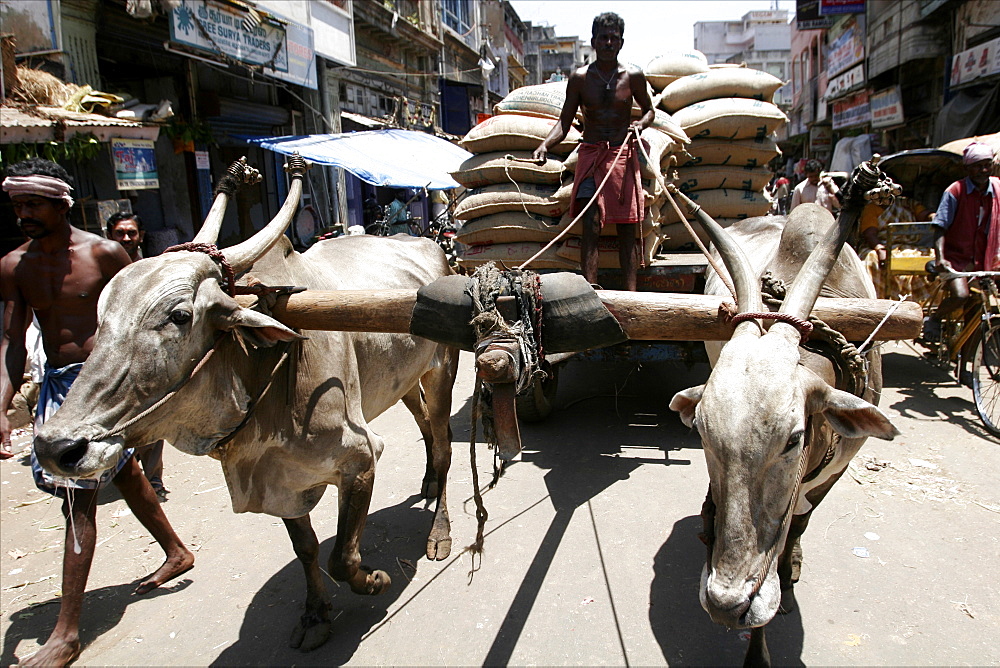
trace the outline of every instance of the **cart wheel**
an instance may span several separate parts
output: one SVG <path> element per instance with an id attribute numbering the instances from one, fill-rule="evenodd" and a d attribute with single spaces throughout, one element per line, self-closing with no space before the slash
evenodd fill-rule
<path id="1" fill-rule="evenodd" d="M 972 387 L 977 410 L 984 425 L 992 434 L 1000 436 L 1000 325 L 995 325 L 986 331 L 977 345 L 972 361 Z"/>
<path id="2" fill-rule="evenodd" d="M 524 394 L 516 397 L 516 412 L 519 419 L 525 422 L 539 422 L 545 419 L 552 413 L 558 384 L 558 367 L 549 367 L 547 379 L 535 381 L 530 389 Z"/>

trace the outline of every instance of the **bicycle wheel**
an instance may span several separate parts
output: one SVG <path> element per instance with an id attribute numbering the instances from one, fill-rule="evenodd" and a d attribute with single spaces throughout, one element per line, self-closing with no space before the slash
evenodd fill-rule
<path id="1" fill-rule="evenodd" d="M 977 410 L 984 425 L 992 434 L 1000 436 L 1000 325 L 994 325 L 987 329 L 976 347 L 972 360 L 972 387 Z"/>

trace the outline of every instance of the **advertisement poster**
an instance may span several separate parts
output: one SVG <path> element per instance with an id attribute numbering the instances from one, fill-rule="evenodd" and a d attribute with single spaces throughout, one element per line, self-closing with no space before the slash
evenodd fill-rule
<path id="1" fill-rule="evenodd" d="M 868 91 L 862 91 L 834 103 L 832 126 L 835 130 L 847 127 L 869 123 L 871 119 Z"/>
<path id="2" fill-rule="evenodd" d="M 116 186 L 119 190 L 157 189 L 159 185 L 153 141 L 144 139 L 111 138 L 110 141 L 115 170 Z"/>
<path id="3" fill-rule="evenodd" d="M 829 152 L 832 148 L 833 138 L 832 127 L 823 125 L 814 125 L 809 130 L 809 144 L 811 152 Z"/>
<path id="4" fill-rule="evenodd" d="M 960 84 L 965 84 L 981 77 L 988 76 L 1000 72 L 1000 37 L 996 39 L 958 53 L 953 56 L 949 80 L 949 85 L 953 87 Z"/>
<path id="5" fill-rule="evenodd" d="M 899 125 L 904 122 L 903 108 L 901 97 L 901 90 L 899 86 L 894 87 L 873 93 L 870 99 L 871 123 L 873 128 L 881 128 Z"/>
<path id="6" fill-rule="evenodd" d="M 831 78 L 846 69 L 864 60 L 865 54 L 863 35 L 857 24 L 852 21 L 852 25 L 848 28 L 830 44 L 827 73 Z"/>

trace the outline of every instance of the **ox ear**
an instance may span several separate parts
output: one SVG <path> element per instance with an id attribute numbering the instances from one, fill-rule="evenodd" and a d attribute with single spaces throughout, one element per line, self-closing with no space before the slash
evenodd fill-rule
<path id="1" fill-rule="evenodd" d="M 687 427 L 693 427 L 693 423 L 695 415 L 695 409 L 702 397 L 704 389 L 704 385 L 694 386 L 676 393 L 670 402 L 669 408 L 679 413 L 680 418 Z"/>
<path id="2" fill-rule="evenodd" d="M 807 409 L 810 414 L 822 413 L 836 432 L 848 438 L 874 437 L 885 440 L 891 440 L 900 433 L 884 414 L 874 405 L 853 394 L 833 388 L 811 373 L 813 377 L 808 393 Z"/>
<path id="3" fill-rule="evenodd" d="M 257 311 L 245 308 L 238 308 L 232 313 L 223 329 L 237 332 L 243 338 L 257 348 L 270 347 L 281 341 L 287 342 L 307 339 L 271 317 Z"/>

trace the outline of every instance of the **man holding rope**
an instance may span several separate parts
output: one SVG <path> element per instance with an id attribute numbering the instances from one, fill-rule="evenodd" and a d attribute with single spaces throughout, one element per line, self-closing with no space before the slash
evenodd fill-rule
<path id="1" fill-rule="evenodd" d="M 628 290 L 636 291 L 636 275 L 641 249 L 635 242 L 644 213 L 644 196 L 639 173 L 638 134 L 652 123 L 654 114 L 644 74 L 638 68 L 623 66 L 617 59 L 623 44 L 624 20 L 615 13 L 599 14 L 593 21 L 591 43 L 596 55 L 595 61 L 575 71 L 569 78 L 566 98 L 559 121 L 534 153 L 534 159 L 544 162 L 550 149 L 560 143 L 567 135 L 578 109 L 582 108 L 584 128 L 573 189 L 572 217 L 584 210 L 581 261 L 583 275 L 592 285 L 597 282 L 599 236 L 603 224 L 617 225 L 620 263 Z M 630 122 L 633 98 L 639 106 L 643 116 Z"/>

